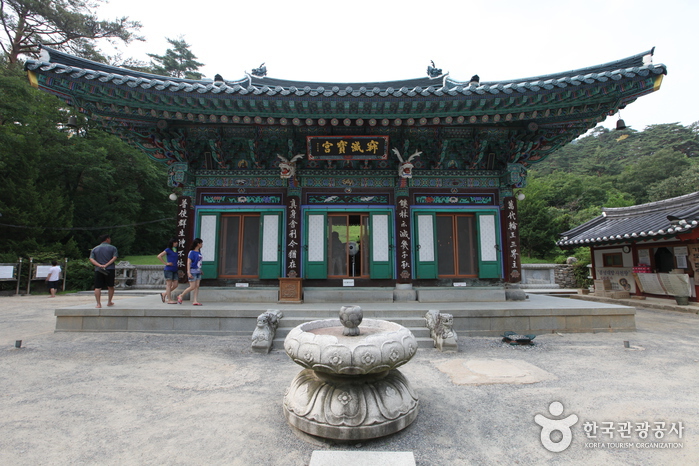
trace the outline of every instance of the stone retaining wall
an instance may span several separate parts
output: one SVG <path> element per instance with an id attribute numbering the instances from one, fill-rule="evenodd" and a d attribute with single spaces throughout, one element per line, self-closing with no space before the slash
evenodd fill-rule
<path id="1" fill-rule="evenodd" d="M 576 278 L 574 272 L 574 265 L 570 264 L 557 264 L 555 267 L 555 282 L 562 288 L 577 288 Z"/>

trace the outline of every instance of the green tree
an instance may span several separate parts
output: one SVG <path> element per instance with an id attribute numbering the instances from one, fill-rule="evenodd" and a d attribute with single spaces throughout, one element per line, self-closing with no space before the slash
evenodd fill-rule
<path id="1" fill-rule="evenodd" d="M 162 166 L 151 160 L 143 153 L 125 144 L 118 138 L 95 128 L 88 128 L 84 135 L 73 138 L 75 143 L 69 150 L 55 157 L 50 166 L 51 170 L 59 170 L 71 159 L 71 167 L 63 168 L 60 179 L 65 191 L 69 193 L 75 211 L 74 224 L 86 227 L 101 226 L 116 226 L 105 230 L 112 234 L 114 244 L 118 246 L 121 254 L 134 253 L 151 253 L 161 247 L 161 243 L 174 232 L 175 205 L 168 198 L 166 169 Z M 74 232 L 78 244 L 94 246 L 95 237 L 104 232 L 90 229 L 81 229 Z M 160 219 L 166 219 L 159 222 L 151 223 Z"/>
<path id="2" fill-rule="evenodd" d="M 525 199 L 518 202 L 518 207 L 520 242 L 522 252 L 527 256 L 541 259 L 549 257 L 554 251 L 555 243 L 559 230 L 553 215 L 553 210 L 548 204 L 550 199 L 549 195 L 551 184 L 543 178 L 533 178 L 528 181 L 528 185 L 525 191 Z"/>
<path id="3" fill-rule="evenodd" d="M 172 77 L 194 79 L 200 79 L 204 76 L 197 70 L 205 64 L 196 61 L 197 58 L 190 49 L 190 45 L 181 36 L 177 39 L 166 38 L 172 47 L 167 49 L 165 55 L 149 54 L 147 55 L 153 59 L 152 65 L 152 69 L 154 73 Z"/>
<path id="4" fill-rule="evenodd" d="M 649 202 L 657 201 L 669 198 L 675 197 L 694 192 L 699 192 L 699 164 L 695 163 L 692 166 L 678 175 L 655 183 L 648 188 L 647 193 Z"/>
<path id="5" fill-rule="evenodd" d="M 689 158 L 699 157 L 699 136 L 696 131 L 691 126 L 685 127 L 677 123 L 649 125 L 640 135 L 639 147 L 635 154 L 637 156 L 652 155 L 664 149 L 669 149 L 680 153 Z"/>
<path id="6" fill-rule="evenodd" d="M 651 155 L 641 158 L 635 164 L 627 165 L 618 180 L 618 184 L 621 190 L 632 195 L 637 204 L 644 203 L 649 201 L 649 190 L 653 185 L 666 179 L 681 176 L 691 165 L 690 160 L 682 153 L 671 149 L 665 148 L 656 151 Z"/>
<path id="7" fill-rule="evenodd" d="M 32 88 L 16 67 L 0 69 L 0 215 L 0 251 L 24 255 L 45 251 L 73 258 L 84 257 L 99 235 L 106 232 L 111 233 L 122 254 L 135 253 L 152 253 L 161 250 L 164 239 L 173 235 L 176 206 L 167 199 L 166 168 L 151 160 L 144 154 L 80 118 L 80 128 L 77 132 L 64 126 L 67 115 L 58 98 Z"/>
<path id="8" fill-rule="evenodd" d="M 619 174 L 630 157 L 633 149 L 633 141 L 638 137 L 638 133 L 633 130 L 626 130 L 622 132 L 612 131 L 600 125 L 586 135 L 573 141 L 560 149 L 543 161 L 534 166 L 533 171 L 542 174 L 549 174 L 557 170 L 597 176 L 603 176 Z"/>
<path id="9" fill-rule="evenodd" d="M 98 61 L 106 61 L 96 46 L 97 39 L 112 41 L 121 41 L 127 44 L 134 40 L 143 40 L 143 38 L 135 35 L 133 31 L 137 31 L 142 27 L 139 22 L 129 21 L 128 17 L 118 18 L 112 21 L 100 20 L 93 10 L 101 0 L 88 1 L 84 0 L 1 0 L 0 4 L 0 13 L 4 34 L 0 40 L 0 45 L 10 64 L 16 63 L 21 55 L 37 57 L 39 53 L 41 44 Z"/>
<path id="10" fill-rule="evenodd" d="M 63 235 L 56 230 L 48 232 L 43 229 L 43 224 L 67 228 L 71 226 L 72 215 L 71 208 L 59 186 L 53 183 L 45 184 L 46 174 L 43 161 L 50 157 L 55 148 L 67 143 L 67 134 L 59 122 L 65 121 L 65 115 L 58 106 L 55 97 L 39 92 L 31 88 L 17 68 L 0 68 L 0 209 L 2 224 L 15 225 L 11 227 L 0 226 L 0 238 L 4 250 L 32 248 L 40 242 L 52 243 L 63 239 Z"/>

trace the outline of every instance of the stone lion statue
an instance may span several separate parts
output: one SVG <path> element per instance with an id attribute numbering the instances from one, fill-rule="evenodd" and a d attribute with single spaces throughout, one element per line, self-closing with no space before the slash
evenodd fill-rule
<path id="1" fill-rule="evenodd" d="M 269 310 L 257 317 L 256 329 L 255 327 L 252 336 L 252 351 L 259 352 L 268 353 L 271 349 L 278 324 L 283 315 L 281 311 L 277 310 Z"/>
<path id="2" fill-rule="evenodd" d="M 457 334 L 453 329 L 454 319 L 452 314 L 442 313 L 436 310 L 429 310 L 425 316 L 426 325 L 430 330 L 430 334 L 434 342 L 434 347 L 442 351 L 458 351 Z"/>

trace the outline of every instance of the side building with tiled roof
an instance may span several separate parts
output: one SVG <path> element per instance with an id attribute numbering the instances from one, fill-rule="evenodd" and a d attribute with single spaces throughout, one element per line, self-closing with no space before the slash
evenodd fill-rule
<path id="1" fill-rule="evenodd" d="M 279 277 L 303 280 L 306 286 L 393 286 L 397 283 L 427 286 L 501 286 L 521 280 L 516 190 L 524 186 L 528 168 L 642 96 L 658 90 L 667 67 L 652 62 L 652 50 L 610 63 L 549 75 L 499 81 L 480 80 L 478 75 L 462 82 L 431 66 L 426 77 L 388 82 L 332 83 L 290 81 L 268 77 L 263 66 L 240 79 L 190 80 L 159 76 L 101 64 L 45 48 L 40 59 L 27 61 L 26 68 L 33 85 L 64 100 L 67 104 L 169 168 L 169 182 L 181 206 L 175 227 L 183 246 L 196 236 L 204 239 L 204 284 L 229 285 L 241 282 L 272 285 Z"/>
<path id="2" fill-rule="evenodd" d="M 557 246 L 565 249 L 587 246 L 591 249 L 593 278 L 600 280 L 609 279 L 613 290 L 626 291 L 640 295 L 659 296 L 686 296 L 696 300 L 697 292 L 695 278 L 699 265 L 699 192 L 673 198 L 624 208 L 603 208 L 602 215 L 562 234 Z"/>

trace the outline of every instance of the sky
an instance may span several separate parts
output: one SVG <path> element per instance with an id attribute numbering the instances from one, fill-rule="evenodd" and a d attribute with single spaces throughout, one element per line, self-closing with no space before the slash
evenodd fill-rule
<path id="1" fill-rule="evenodd" d="M 169 45 L 166 39 L 183 37 L 199 61 L 205 64 L 200 70 L 208 79 L 219 73 L 228 80 L 240 79 L 264 62 L 270 78 L 323 82 L 377 82 L 424 77 L 431 60 L 454 80 L 467 81 L 476 73 L 485 81 L 523 78 L 577 69 L 613 61 L 655 48 L 653 62 L 665 64 L 668 70 L 659 91 L 640 98 L 620 113 L 626 125 L 640 131 L 649 125 L 677 122 L 685 126 L 699 120 L 699 99 L 695 79 L 699 78 L 699 63 L 697 49 L 699 3 L 695 0 L 588 0 L 584 2 L 564 0 L 442 0 L 438 1 L 388 0 L 323 0 L 193 1 L 111 0 L 96 9 L 99 18 L 108 19 L 125 16 L 142 24 L 140 34 L 147 39 L 114 49 L 110 44 L 102 44 L 102 52 L 149 61 L 147 53 L 164 54 Z M 613 129 L 618 119 L 616 115 L 608 117 L 603 124 Z"/>

